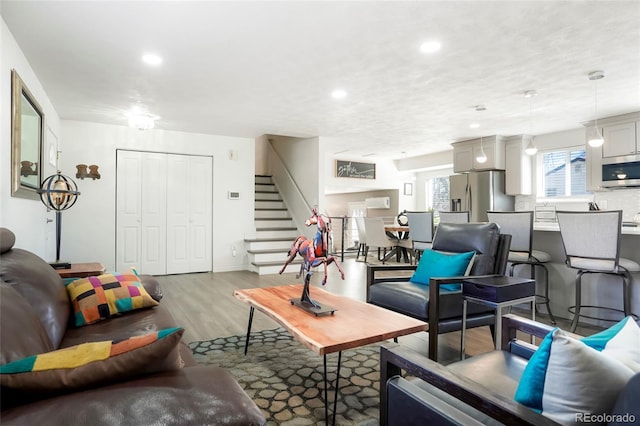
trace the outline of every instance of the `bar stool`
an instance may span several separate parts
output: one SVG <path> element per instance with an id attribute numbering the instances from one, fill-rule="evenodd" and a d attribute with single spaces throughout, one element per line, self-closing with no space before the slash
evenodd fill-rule
<path id="1" fill-rule="evenodd" d="M 537 250 L 533 250 L 532 244 L 533 240 L 533 223 L 534 211 L 487 211 L 488 220 L 499 225 L 501 234 L 510 234 L 512 237 L 508 260 L 511 264 L 509 272 L 510 277 L 514 275 L 514 268 L 519 265 L 529 265 L 530 269 L 530 278 L 536 280 L 536 267 L 541 268 L 544 276 L 544 293 L 541 295 L 536 294 L 536 301 L 535 305 L 541 304 L 545 305 L 550 318 L 551 323 L 555 325 L 556 321 L 550 308 L 548 289 L 549 291 L 548 274 L 548 270 L 545 264 L 551 260 L 551 256 L 545 252 Z"/>
<path id="2" fill-rule="evenodd" d="M 623 313 L 625 317 L 631 315 L 637 318 L 630 310 L 630 289 L 631 277 L 630 272 L 640 272 L 640 265 L 634 261 L 620 257 L 620 247 L 622 216 L 622 210 L 613 211 L 557 211 L 557 217 L 566 257 L 567 266 L 577 270 L 575 295 L 576 301 L 574 306 L 569 307 L 569 312 L 574 314 L 571 329 L 572 333 L 576 329 L 580 316 L 592 319 L 615 322 L 619 319 L 602 318 L 581 314 L 581 308 L 591 308 L 608 310 Z M 583 305 L 581 300 L 582 278 L 584 274 L 603 274 L 621 276 L 623 285 L 623 309 L 590 305 Z"/>

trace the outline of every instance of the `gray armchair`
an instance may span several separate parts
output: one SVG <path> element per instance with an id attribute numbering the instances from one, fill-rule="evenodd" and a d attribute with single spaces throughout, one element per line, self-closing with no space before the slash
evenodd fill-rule
<path id="1" fill-rule="evenodd" d="M 410 282 L 408 275 L 417 268 L 413 265 L 367 265 L 367 302 L 422 320 L 429 323 L 429 358 L 437 361 L 437 348 L 438 334 L 460 330 L 462 323 L 462 291 L 440 291 L 441 285 L 460 283 L 465 277 L 431 278 L 429 286 Z M 432 245 L 433 250 L 450 253 L 477 252 L 469 276 L 504 275 L 510 246 L 511 235 L 501 234 L 498 226 L 493 223 L 447 223 L 438 226 Z M 476 304 L 470 304 L 467 316 L 467 328 L 494 325 L 494 309 Z M 405 276 L 389 276 L 390 272 L 399 274 L 403 272 Z"/>

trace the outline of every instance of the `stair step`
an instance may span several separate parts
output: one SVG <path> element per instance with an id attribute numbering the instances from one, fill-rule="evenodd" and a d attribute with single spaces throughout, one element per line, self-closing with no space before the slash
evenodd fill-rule
<path id="1" fill-rule="evenodd" d="M 284 263 L 285 262 L 272 261 L 269 261 L 265 262 L 251 262 L 252 265 L 258 267 L 266 267 L 270 266 L 281 267 Z M 292 265 L 298 265 L 302 264 L 302 259 L 300 258 L 296 258 L 289 264 Z"/>
<path id="2" fill-rule="evenodd" d="M 259 228 L 256 228 L 257 233 L 258 232 L 263 231 L 295 231 L 298 229 L 295 227 L 263 227 Z"/>
<path id="3" fill-rule="evenodd" d="M 285 211 L 289 209 L 285 208 L 256 208 L 253 210 L 260 211 Z M 256 201 L 258 201 L 257 199 Z"/>
<path id="4" fill-rule="evenodd" d="M 255 204 L 256 208 L 275 209 L 285 208 L 284 207 L 283 201 L 279 200 L 255 200 Z"/>
<path id="5" fill-rule="evenodd" d="M 273 238 L 265 237 L 257 237 L 255 238 L 247 239 L 243 240 L 248 243 L 255 242 L 261 242 L 280 241 L 291 241 L 291 239 L 287 237 L 271 237 Z"/>
<path id="6" fill-rule="evenodd" d="M 286 220 L 293 221 L 287 209 L 280 210 L 254 210 L 254 217 L 255 221 L 270 220 Z"/>
<path id="7" fill-rule="evenodd" d="M 247 250 L 247 253 L 252 254 L 258 254 L 277 253 L 285 253 L 289 250 L 285 249 L 263 249 L 257 250 L 253 249 L 255 250 Z"/>
<path id="8" fill-rule="evenodd" d="M 271 176 L 263 175 L 255 175 L 255 183 L 258 184 L 273 184 Z"/>

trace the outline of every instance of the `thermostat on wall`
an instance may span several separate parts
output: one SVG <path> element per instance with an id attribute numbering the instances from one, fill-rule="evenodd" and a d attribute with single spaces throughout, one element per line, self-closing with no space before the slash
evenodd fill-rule
<path id="1" fill-rule="evenodd" d="M 228 191 L 228 198 L 232 200 L 235 200 L 240 199 L 240 193 L 236 191 Z"/>

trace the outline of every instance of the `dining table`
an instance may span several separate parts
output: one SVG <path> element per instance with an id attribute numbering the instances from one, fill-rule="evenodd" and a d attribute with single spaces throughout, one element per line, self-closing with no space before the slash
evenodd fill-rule
<path id="1" fill-rule="evenodd" d="M 399 239 L 405 239 L 409 238 L 409 234 L 410 230 L 409 226 L 405 225 L 393 224 L 385 224 L 384 228 L 386 233 L 390 234 L 394 236 Z M 406 248 L 402 247 L 394 247 L 385 255 L 384 260 L 385 262 L 391 258 L 395 255 L 398 262 L 402 259 L 407 263 L 410 263 L 410 257 L 408 252 Z"/>

